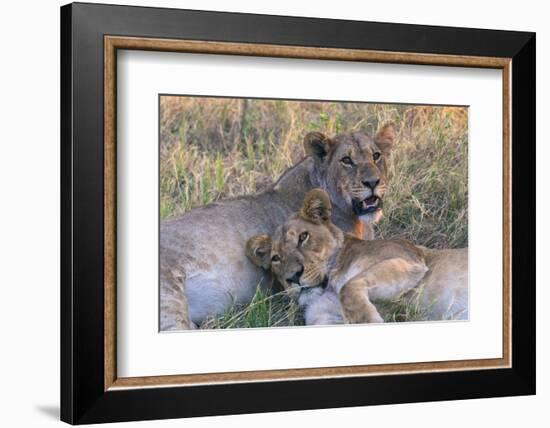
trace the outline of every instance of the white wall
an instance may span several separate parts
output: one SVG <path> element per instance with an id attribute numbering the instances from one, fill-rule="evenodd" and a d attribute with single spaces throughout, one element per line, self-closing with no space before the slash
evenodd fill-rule
<path id="1" fill-rule="evenodd" d="M 0 416 L 3 426 L 44 426 L 57 424 L 59 388 L 59 320 L 59 63 L 59 6 L 63 3 L 56 0 L 28 1 L 4 2 L 0 10 L 0 29 L 2 36 L 0 79 L 0 194 L 2 202 L 0 212 L 0 312 L 2 331 L 0 346 Z M 187 0 L 125 1 L 129 4 L 363 20 L 537 31 L 537 61 L 538 183 L 550 183 L 550 170 L 544 161 L 550 157 L 549 135 L 545 120 L 550 113 L 545 97 L 550 96 L 548 89 L 550 38 L 544 2 L 534 0 L 486 2 L 463 0 L 459 2 L 392 0 L 381 2 L 362 2 L 350 0 L 331 2 L 284 0 L 265 2 L 248 2 L 244 0 Z M 549 250 L 543 251 L 542 240 L 550 238 L 548 224 L 540 220 L 549 214 L 548 190 L 539 184 L 538 193 L 538 345 L 538 396 L 532 397 L 508 398 L 284 413 L 152 422 L 147 426 L 209 427 L 219 424 L 235 427 L 275 427 L 319 424 L 323 426 L 357 424 L 362 426 L 459 427 L 488 423 L 493 426 L 512 427 L 549 419 L 543 406 L 550 401 L 550 370 L 544 362 L 549 360 L 549 314 L 543 312 L 542 304 L 549 300 Z"/>

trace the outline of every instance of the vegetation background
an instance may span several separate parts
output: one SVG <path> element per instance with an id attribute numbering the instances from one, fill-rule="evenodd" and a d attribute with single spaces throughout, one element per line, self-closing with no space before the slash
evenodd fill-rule
<path id="1" fill-rule="evenodd" d="M 307 132 L 317 130 L 331 136 L 341 132 L 359 131 L 372 134 L 386 121 L 396 123 L 398 134 L 390 168 L 390 184 L 384 200 L 384 217 L 375 229 L 378 238 L 404 238 L 431 248 L 456 248 L 468 245 L 468 111 L 466 107 L 271 100 L 170 96 L 160 96 L 160 219 L 179 215 L 193 208 L 223 198 L 261 191 L 274 182 L 283 171 L 304 157 L 302 139 Z M 222 316 L 205 321 L 201 328 L 262 327 L 303 324 L 297 305 L 281 292 L 267 293 L 264 287 L 259 287 L 253 302 L 246 307 L 234 307 Z M 382 313 L 386 321 L 411 321 L 424 319 L 420 310 L 396 300 L 383 306 Z"/>

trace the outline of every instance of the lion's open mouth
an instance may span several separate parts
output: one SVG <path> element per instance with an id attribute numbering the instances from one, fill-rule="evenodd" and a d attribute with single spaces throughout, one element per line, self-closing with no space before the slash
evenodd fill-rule
<path id="1" fill-rule="evenodd" d="M 371 196 L 363 200 L 355 199 L 352 200 L 352 204 L 354 213 L 358 216 L 360 216 L 376 212 L 382 208 L 382 201 L 379 197 L 375 195 L 371 195 Z"/>

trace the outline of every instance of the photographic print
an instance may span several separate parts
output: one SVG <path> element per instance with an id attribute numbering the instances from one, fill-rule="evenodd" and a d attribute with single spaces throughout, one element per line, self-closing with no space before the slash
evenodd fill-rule
<path id="1" fill-rule="evenodd" d="M 365 323 L 468 320 L 468 107 L 326 101 L 159 95 L 160 330 L 255 328 Z"/>

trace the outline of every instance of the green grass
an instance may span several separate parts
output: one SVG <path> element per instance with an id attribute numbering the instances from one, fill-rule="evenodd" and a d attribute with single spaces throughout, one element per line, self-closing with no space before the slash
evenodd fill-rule
<path id="1" fill-rule="evenodd" d="M 393 301 L 377 302 L 376 306 L 385 322 L 403 322 L 422 321 L 427 319 L 426 309 L 421 307 L 418 303 L 418 299 L 412 299 L 412 301 L 401 298 Z"/>
<path id="2" fill-rule="evenodd" d="M 304 321 L 295 300 L 289 298 L 285 292 L 281 292 L 271 293 L 259 284 L 253 298 L 250 304 L 245 306 L 235 305 L 228 310 L 221 316 L 209 318 L 202 323 L 200 329 L 224 329 L 229 328 L 272 327 L 291 326 L 304 325 Z"/>
<path id="3" fill-rule="evenodd" d="M 466 246 L 468 234 L 468 207 L 467 203 L 468 115 L 467 108 L 379 104 L 226 99 L 162 96 L 161 101 L 160 134 L 160 214 L 163 219 L 178 215 L 198 206 L 226 197 L 252 193 L 263 190 L 275 181 L 283 171 L 304 157 L 302 140 L 307 131 L 316 130 L 331 136 L 339 132 L 361 131 L 372 133 L 383 123 L 393 120 L 398 130 L 397 142 L 392 157 L 390 185 L 384 200 L 385 215 L 375 231 L 380 238 L 404 238 L 431 248 L 454 248 Z M 281 293 L 267 295 L 259 288 L 250 306 L 232 308 L 223 316 L 205 321 L 203 328 L 263 327 L 286 325 L 300 325 L 300 314 L 294 303 Z M 383 316 L 388 321 L 409 321 L 422 319 L 423 314 L 400 301 L 384 305 Z"/>

